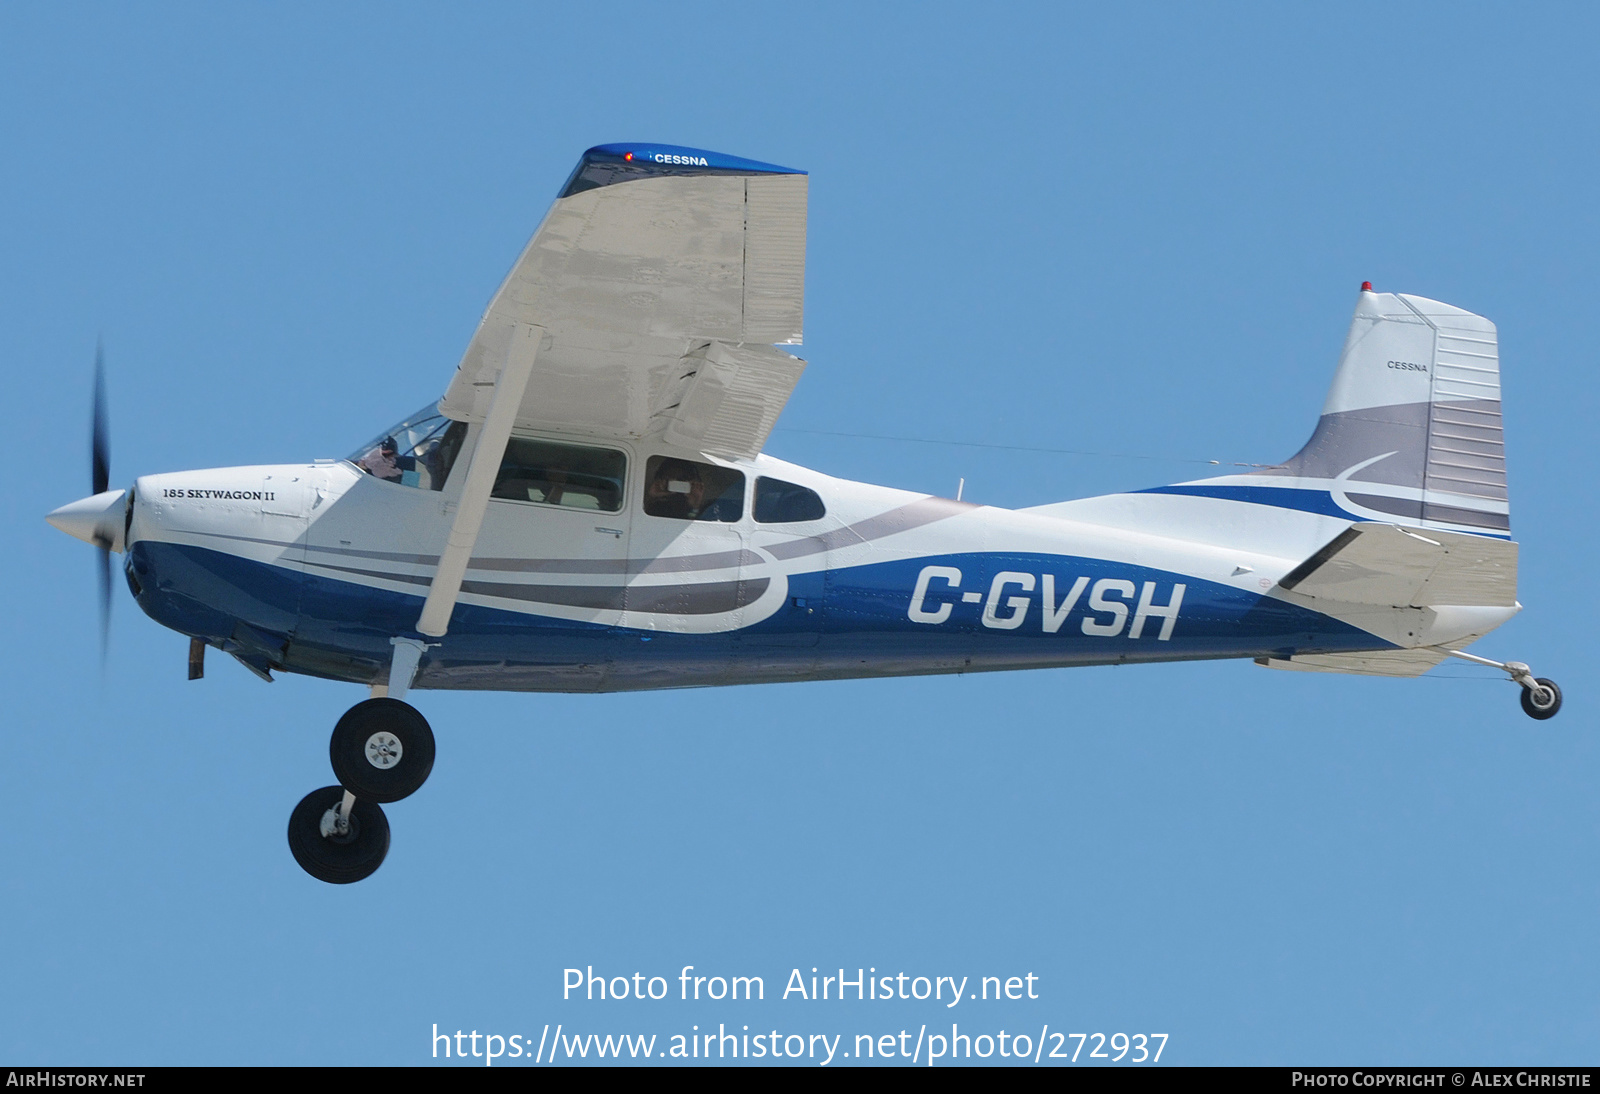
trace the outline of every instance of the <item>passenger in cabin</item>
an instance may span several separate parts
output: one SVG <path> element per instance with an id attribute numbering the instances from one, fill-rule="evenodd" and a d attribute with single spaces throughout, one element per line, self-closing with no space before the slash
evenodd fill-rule
<path id="1" fill-rule="evenodd" d="M 698 468 L 688 460 L 664 459 L 658 466 L 646 489 L 644 507 L 647 514 L 657 516 L 691 520 L 698 519 L 705 501 L 705 489 Z"/>
<path id="2" fill-rule="evenodd" d="M 568 472 L 563 469 L 552 468 L 546 471 L 546 484 L 543 489 L 542 502 L 551 505 L 570 505 L 584 507 L 593 507 L 593 499 L 585 495 L 575 494 L 569 499 L 567 493 Z M 589 501 L 590 505 L 583 505 L 583 501 Z"/>
<path id="3" fill-rule="evenodd" d="M 357 466 L 376 478 L 397 483 L 403 479 L 403 472 L 397 460 L 397 447 L 395 439 L 391 436 L 386 436 L 377 446 L 356 462 Z"/>

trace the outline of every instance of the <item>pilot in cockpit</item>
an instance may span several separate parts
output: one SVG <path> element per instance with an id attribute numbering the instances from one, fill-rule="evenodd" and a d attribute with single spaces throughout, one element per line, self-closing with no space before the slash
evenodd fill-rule
<path id="1" fill-rule="evenodd" d="M 389 482 L 400 482 L 404 476 L 397 459 L 397 445 L 393 436 L 387 436 L 373 449 L 356 462 L 356 465 L 375 477 Z"/>

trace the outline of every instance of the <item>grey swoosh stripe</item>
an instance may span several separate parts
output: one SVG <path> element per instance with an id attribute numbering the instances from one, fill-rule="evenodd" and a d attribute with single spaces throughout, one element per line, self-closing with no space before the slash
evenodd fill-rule
<path id="1" fill-rule="evenodd" d="M 624 610 L 655 614 L 708 615 L 732 611 L 754 602 L 766 591 L 770 581 L 764 578 L 746 582 L 728 581 L 668 586 L 647 586 L 631 588 L 620 586 L 561 586 L 515 585 L 469 581 L 463 582 L 463 590 L 476 594 L 598 609 Z"/>
<path id="2" fill-rule="evenodd" d="M 1457 399 L 1373 407 L 1322 415 L 1308 443 L 1284 464 L 1251 472 L 1256 475 L 1335 479 L 1351 466 L 1384 453 L 1393 454 L 1355 474 L 1350 481 L 1447 490 L 1502 501 L 1508 500 L 1500 402 L 1488 399 Z M 1470 469 L 1471 475 L 1460 474 L 1462 468 Z"/>
<path id="3" fill-rule="evenodd" d="M 307 563 L 321 569 L 419 585 L 432 585 L 432 576 L 406 574 L 335 565 L 324 563 Z"/>
<path id="4" fill-rule="evenodd" d="M 1492 529 L 1509 532 L 1509 516 L 1505 514 L 1490 513 L 1445 505 L 1431 502 L 1425 502 L 1423 519 Z"/>
<path id="5" fill-rule="evenodd" d="M 599 559 L 593 560 L 571 559 L 472 559 L 468 566 L 473 569 L 519 572 L 640 574 L 649 573 L 672 573 L 734 568 L 743 565 L 759 565 L 763 560 L 753 552 L 738 550 L 693 555 L 647 559 Z"/>
<path id="6" fill-rule="evenodd" d="M 1364 507 L 1379 512 L 1422 520 L 1422 503 L 1420 499 L 1409 499 L 1350 492 L 1345 495 L 1353 502 Z"/>
<path id="7" fill-rule="evenodd" d="M 780 543 L 764 549 L 774 558 L 784 560 L 809 556 L 890 536 L 980 508 L 977 504 L 929 496 L 833 531 Z M 616 574 L 672 573 L 731 568 L 740 565 L 760 565 L 764 559 L 743 549 L 686 556 L 642 559 L 545 559 L 473 558 L 469 564 L 470 569 L 510 572 Z M 308 545 L 308 551 L 338 556 L 429 566 L 437 565 L 439 556 Z M 294 544 L 282 541 L 208 532 L 190 533 L 288 548 Z M 351 569 L 355 573 L 409 580 L 395 575 Z"/>
<path id="8" fill-rule="evenodd" d="M 738 550 L 682 556 L 630 559 L 550 559 L 472 558 L 470 568 L 496 571 L 542 573 L 641 574 L 690 572 L 732 568 L 742 565 L 760 565 L 764 560 L 753 552 Z M 435 567 L 439 563 L 436 555 L 380 551 L 306 544 L 309 551 L 343 557 Z M 190 534 L 273 546 L 282 548 L 296 546 L 294 542 L 204 531 L 175 530 Z"/>
<path id="9" fill-rule="evenodd" d="M 1435 521 L 1507 531 L 1509 530 L 1509 517 L 1505 514 L 1492 513 L 1412 499 L 1405 499 L 1351 492 L 1346 495 L 1355 503 L 1372 510 L 1415 519 Z"/>
<path id="10" fill-rule="evenodd" d="M 824 534 L 791 541 L 764 548 L 776 559 L 790 559 L 824 552 L 874 540 L 936 522 L 981 507 L 975 504 L 930 496 L 856 523 Z"/>
<path id="11" fill-rule="evenodd" d="M 172 532 L 285 548 L 300 545 L 314 551 L 345 556 L 368 558 L 378 561 L 386 561 L 420 565 L 437 565 L 439 556 L 396 552 L 369 551 L 327 547 L 290 541 L 187 529 L 171 529 Z"/>
<path id="12" fill-rule="evenodd" d="M 747 581 L 722 581 L 663 586 L 643 586 L 531 585 L 467 580 L 461 585 L 464 591 L 479 595 L 601 610 L 624 610 L 660 614 L 709 615 L 735 610 L 755 601 L 764 594 L 770 583 L 766 577 Z M 317 568 L 419 585 L 431 585 L 432 577 L 313 563 Z"/>

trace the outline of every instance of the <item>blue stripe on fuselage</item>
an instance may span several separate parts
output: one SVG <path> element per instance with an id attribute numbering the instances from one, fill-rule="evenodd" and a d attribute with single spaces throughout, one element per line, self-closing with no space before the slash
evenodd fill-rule
<path id="1" fill-rule="evenodd" d="M 687 634 L 606 626 L 465 603 L 458 603 L 442 645 L 428 652 L 418 687 L 572 691 L 622 690 L 779 680 L 910 674 L 1394 648 L 1366 632 L 1283 601 L 1212 582 L 1130 564 L 1059 555 L 979 553 L 910 559 L 789 576 L 787 601 L 775 614 L 747 628 L 718 634 Z M 253 561 L 199 547 L 144 541 L 131 546 L 128 567 L 141 608 L 165 626 L 219 643 L 247 641 L 256 649 L 282 642 L 275 661 L 286 670 L 365 683 L 386 676 L 392 636 L 412 633 L 423 598 Z M 1089 590 L 1102 577 L 1133 583 L 1127 622 L 1116 636 L 1084 634 L 1085 617 L 1110 622 L 1111 613 L 1090 611 Z M 1170 604 L 1176 583 L 1187 586 L 1169 641 L 1160 640 L 1161 619 L 1150 618 L 1140 639 L 1127 636 L 1145 582 L 1154 582 L 1152 604 Z M 916 623 L 907 612 L 919 573 L 928 565 L 960 570 L 960 580 L 930 582 L 922 609 L 935 615 L 946 604 L 951 610 L 940 624 Z M 1023 614 L 1014 630 L 984 625 L 983 606 L 997 573 L 1032 575 L 1031 591 L 1014 581 L 1002 591 L 1003 615 Z M 1054 575 L 1057 607 L 1078 577 L 1089 584 L 1055 633 L 1045 631 L 1042 587 L 1044 574 Z"/>

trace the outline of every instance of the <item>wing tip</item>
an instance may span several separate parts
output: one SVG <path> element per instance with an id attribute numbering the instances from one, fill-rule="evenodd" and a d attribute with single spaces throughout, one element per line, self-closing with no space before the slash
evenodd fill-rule
<path id="1" fill-rule="evenodd" d="M 600 187 L 644 178 L 668 176 L 740 175 L 780 174 L 785 175 L 807 175 L 805 171 L 702 149 L 671 145 L 641 142 L 598 145 L 586 150 L 558 196 L 562 198 Z"/>

